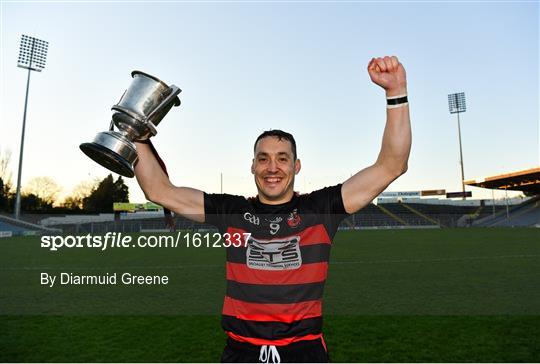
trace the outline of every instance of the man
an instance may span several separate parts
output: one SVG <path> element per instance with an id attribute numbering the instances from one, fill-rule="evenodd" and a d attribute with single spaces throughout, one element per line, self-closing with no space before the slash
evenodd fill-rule
<path id="1" fill-rule="evenodd" d="M 135 172 L 138 182 L 148 199 L 197 222 L 206 222 L 216 226 L 230 244 L 227 248 L 227 290 L 223 307 L 222 326 L 229 337 L 221 360 L 225 362 L 327 362 L 329 358 L 322 336 L 322 294 L 327 272 L 330 245 L 340 222 L 348 214 L 355 213 L 368 204 L 393 181 L 406 172 L 411 143 L 411 137 L 405 69 L 396 57 L 373 58 L 367 66 L 371 81 L 385 89 L 387 100 L 387 120 L 380 153 L 374 164 L 360 171 L 343 183 L 303 195 L 294 193 L 294 180 L 302 166 L 297 156 L 295 140 L 291 134 L 278 130 L 266 131 L 256 139 L 251 170 L 259 194 L 252 199 L 224 194 L 208 194 L 192 188 L 172 186 L 148 145 L 137 143 L 139 159 Z"/>

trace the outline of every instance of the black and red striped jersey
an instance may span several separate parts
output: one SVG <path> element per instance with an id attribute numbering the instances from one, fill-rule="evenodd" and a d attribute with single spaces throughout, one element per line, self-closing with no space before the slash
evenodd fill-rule
<path id="1" fill-rule="evenodd" d="M 322 320 L 322 297 L 327 274 L 331 243 L 340 223 L 346 216 L 341 194 L 341 184 L 304 194 L 295 194 L 289 202 L 277 205 L 262 204 L 257 197 L 253 198 L 224 194 L 204 194 L 205 221 L 217 227 L 221 233 L 234 243 L 227 247 L 226 272 L 227 286 L 222 315 L 222 326 L 228 336 L 236 340 L 257 345 L 286 345 L 296 341 L 321 338 Z"/>

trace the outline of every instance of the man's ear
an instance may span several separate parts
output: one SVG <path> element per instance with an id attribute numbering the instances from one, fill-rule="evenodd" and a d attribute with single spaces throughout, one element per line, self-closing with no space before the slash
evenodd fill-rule
<path id="1" fill-rule="evenodd" d="M 254 163 L 255 165 L 255 161 L 256 160 L 252 159 L 251 172 L 253 174 L 255 174 L 255 167 Z"/>
<path id="2" fill-rule="evenodd" d="M 298 158 L 295 162 L 295 174 L 298 174 L 300 171 L 301 167 L 301 163 L 299 159 Z"/>

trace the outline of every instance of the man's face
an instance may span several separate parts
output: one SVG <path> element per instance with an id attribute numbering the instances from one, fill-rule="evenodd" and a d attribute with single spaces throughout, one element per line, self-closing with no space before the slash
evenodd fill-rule
<path id="1" fill-rule="evenodd" d="M 255 181 L 258 191 L 260 201 L 264 203 L 273 204 L 278 204 L 287 202 L 293 197 L 294 177 L 300 170 L 300 160 L 294 160 L 291 142 L 271 136 L 260 139 L 257 143 L 255 149 L 255 156 L 253 160 L 251 170 L 254 175 Z"/>

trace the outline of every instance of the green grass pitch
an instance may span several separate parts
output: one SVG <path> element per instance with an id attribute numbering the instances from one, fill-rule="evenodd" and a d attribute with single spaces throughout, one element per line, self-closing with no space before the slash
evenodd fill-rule
<path id="1" fill-rule="evenodd" d="M 333 362 L 540 362 L 540 229 L 413 229 L 408 230 L 340 231 L 334 242 L 325 294 L 325 313 L 324 334 Z M 212 362 L 219 361 L 226 337 L 220 329 L 219 316 L 225 287 L 224 250 L 219 248 L 118 248 L 101 251 L 85 248 L 62 249 L 52 252 L 39 247 L 39 237 L 0 238 L 0 361 L 19 362 Z M 103 274 L 109 272 L 169 275 L 168 286 L 57 286 L 50 288 L 40 285 L 40 272 L 57 273 Z"/>

